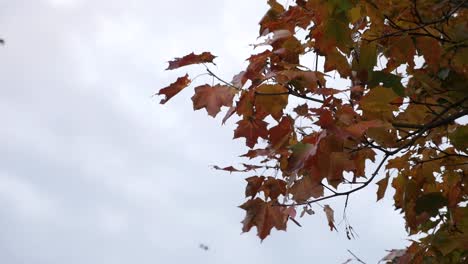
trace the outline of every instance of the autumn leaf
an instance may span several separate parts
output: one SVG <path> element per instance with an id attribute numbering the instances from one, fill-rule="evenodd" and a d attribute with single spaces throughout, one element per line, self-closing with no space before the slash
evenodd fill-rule
<path id="1" fill-rule="evenodd" d="M 197 55 L 193 53 L 187 55 L 181 58 L 176 58 L 172 61 L 169 61 L 169 65 L 167 69 L 165 70 L 171 70 L 179 68 L 185 66 L 193 64 L 208 63 L 213 63 L 213 59 L 217 57 L 213 55 L 209 52 L 204 52 L 199 55 Z"/>
<path id="2" fill-rule="evenodd" d="M 377 196 L 377 201 L 381 200 L 384 197 L 387 187 L 390 175 L 387 173 L 386 177 L 382 179 L 376 183 L 378 185 Z"/>
<path id="3" fill-rule="evenodd" d="M 334 228 L 337 232 L 337 230 L 334 224 L 334 210 L 328 205 L 324 205 L 323 208 L 324 212 L 325 212 L 329 227 L 332 232 Z"/>
<path id="4" fill-rule="evenodd" d="M 237 122 L 238 126 L 234 133 L 234 138 L 245 137 L 246 139 L 246 145 L 252 149 L 257 143 L 259 137 L 266 139 L 268 138 L 268 134 L 267 125 L 269 124 L 262 120 L 256 120 L 251 118 L 249 119 L 239 120 L 241 121 Z"/>
<path id="5" fill-rule="evenodd" d="M 361 121 L 350 126 L 345 129 L 348 132 L 354 137 L 356 138 L 360 138 L 369 128 L 375 127 L 379 127 L 383 125 L 383 123 L 379 120 L 372 120 L 368 121 Z"/>
<path id="6" fill-rule="evenodd" d="M 285 230 L 287 220 L 295 217 L 298 204 L 305 204 L 301 215 L 312 214 L 311 203 L 346 195 L 350 196 L 359 195 L 361 189 L 375 187 L 378 201 L 384 197 L 390 180 L 390 173 L 398 172 L 391 182 L 394 192 L 394 207 L 402 213 L 409 235 L 422 236 L 407 249 L 398 261 L 403 262 L 460 263 L 467 262 L 461 252 L 466 249 L 468 228 L 466 205 L 468 195 L 464 181 L 468 168 L 466 152 L 468 148 L 466 119 L 468 103 L 466 95 L 468 50 L 466 46 L 468 13 L 462 1 L 395 1 L 299 0 L 284 6 L 276 0 L 268 0 L 269 10 L 260 21 L 259 45 L 267 45 L 248 58 L 246 68 L 238 70 L 230 83 L 220 78 L 210 70 L 209 80 L 216 79 L 221 84 L 198 86 L 192 99 L 195 111 L 204 107 L 210 116 L 215 117 L 224 106 L 229 108 L 222 122 L 237 117 L 234 138 L 244 137 L 248 151 L 240 157 L 251 159 L 252 164 L 243 164 L 243 168 L 232 166 L 214 168 L 231 172 L 262 171 L 262 176 L 248 176 L 245 194 L 248 200 L 240 207 L 246 211 L 242 229 L 245 233 L 255 226 L 262 241 L 275 228 Z M 169 70 L 192 64 L 212 63 L 215 57 L 208 52 L 197 55 L 193 53 L 169 62 Z M 187 75 L 159 91 L 158 95 L 164 95 L 163 104 L 191 83 Z M 336 229 L 333 210 L 328 204 L 323 207 L 330 230 Z M 346 223 L 346 237 L 352 236 L 352 228 Z M 371 184 L 381 173 L 385 175 L 375 185 Z M 261 147 L 254 149 L 260 138 L 264 139 Z"/>
<path id="7" fill-rule="evenodd" d="M 284 146 L 283 145 L 287 144 L 289 140 L 293 135 L 293 126 L 294 122 L 292 118 L 289 116 L 283 116 L 283 117 L 277 126 L 273 127 L 269 130 L 269 140 L 273 149 L 278 149 Z"/>
<path id="8" fill-rule="evenodd" d="M 244 170 L 241 170 L 237 169 L 232 166 L 222 167 L 220 167 L 216 165 L 214 165 L 213 168 L 217 170 L 222 170 L 227 171 L 232 173 L 233 172 L 240 172 Z"/>
<path id="9" fill-rule="evenodd" d="M 370 90 L 367 94 L 363 96 L 360 102 L 360 107 L 366 112 L 371 114 L 375 114 L 379 117 L 392 120 L 393 116 L 392 112 L 397 110 L 398 108 L 397 106 L 390 104 L 399 96 L 395 92 L 390 89 L 379 86 Z"/>
<path id="10" fill-rule="evenodd" d="M 247 197 L 251 196 L 253 199 L 259 191 L 264 181 L 265 177 L 263 176 L 253 176 L 245 179 L 247 182 L 248 183 L 245 190 L 245 196 Z"/>
<path id="11" fill-rule="evenodd" d="M 283 214 L 281 207 L 277 206 L 273 206 L 271 202 L 265 202 L 259 198 L 255 198 L 254 200 L 249 200 L 239 207 L 246 211 L 246 218 L 242 221 L 243 225 L 242 232 L 248 232 L 253 226 L 257 226 L 257 233 L 261 240 L 265 239 L 269 235 L 272 228 L 274 227 L 278 230 L 286 230 L 287 215 Z"/>
<path id="12" fill-rule="evenodd" d="M 313 137 L 311 137 L 311 143 L 304 143 L 300 142 L 292 146 L 292 153 L 288 160 L 288 163 L 286 169 L 286 173 L 292 173 L 296 172 L 303 167 L 305 162 L 308 158 L 316 153 L 318 144 L 319 144 L 320 140 L 326 136 L 326 132 L 324 131 L 319 134 L 317 134 Z"/>
<path id="13" fill-rule="evenodd" d="M 279 195 L 285 195 L 286 193 L 286 182 L 282 180 L 274 178 L 275 177 L 268 177 L 260 189 L 260 191 L 264 191 L 265 197 L 269 197 L 273 200 L 277 199 Z"/>
<path id="14" fill-rule="evenodd" d="M 231 87 L 224 85 L 218 85 L 212 86 L 205 84 L 206 85 L 199 86 L 195 88 L 195 94 L 192 98 L 194 110 L 198 110 L 205 107 L 207 111 L 210 116 L 215 117 L 219 113 L 222 106 L 231 107 L 233 99 L 237 91 L 237 90 Z"/>
<path id="15" fill-rule="evenodd" d="M 295 182 L 293 186 L 289 189 L 290 193 L 293 195 L 293 199 L 296 201 L 301 202 L 307 201 L 308 199 L 312 197 L 317 198 L 323 195 L 324 193 L 324 188 L 320 181 L 314 180 L 311 176 L 306 174 L 299 180 Z"/>
<path id="16" fill-rule="evenodd" d="M 164 104 L 168 101 L 175 95 L 185 88 L 189 85 L 191 81 L 188 77 L 188 74 L 184 75 L 186 76 L 180 77 L 173 83 L 166 87 L 161 89 L 157 94 L 158 95 L 165 95 L 165 98 L 160 101 L 160 104 Z"/>
<path id="17" fill-rule="evenodd" d="M 336 50 L 332 51 L 334 52 L 329 53 L 326 57 L 324 68 L 325 72 L 328 72 L 333 70 L 337 70 L 341 76 L 341 77 L 346 78 L 346 77 L 351 75 L 351 71 L 350 66 L 346 58 L 346 57 L 341 54 Z"/>
<path id="18" fill-rule="evenodd" d="M 288 89 L 281 85 L 273 85 L 265 84 L 256 88 L 255 106 L 258 111 L 262 111 L 274 115 L 280 114 L 288 102 Z"/>

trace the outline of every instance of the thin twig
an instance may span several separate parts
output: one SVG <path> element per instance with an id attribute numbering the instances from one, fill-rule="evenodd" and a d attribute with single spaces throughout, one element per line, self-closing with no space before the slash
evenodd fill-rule
<path id="1" fill-rule="evenodd" d="M 347 251 L 359 262 L 363 264 L 367 264 L 363 261 L 352 252 L 348 249 Z"/>

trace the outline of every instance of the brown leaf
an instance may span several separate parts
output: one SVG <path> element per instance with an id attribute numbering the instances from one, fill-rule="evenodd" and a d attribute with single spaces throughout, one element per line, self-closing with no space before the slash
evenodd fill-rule
<path id="1" fill-rule="evenodd" d="M 277 199 L 279 195 L 285 195 L 286 193 L 286 182 L 282 180 L 276 179 L 273 177 L 268 177 L 266 181 L 264 183 L 260 190 L 264 192 L 265 196 L 270 198 L 273 200 Z"/>
<path id="2" fill-rule="evenodd" d="M 293 186 L 289 189 L 289 192 L 293 195 L 293 199 L 298 202 L 302 202 L 306 201 L 310 198 L 312 197 L 317 198 L 324 195 L 324 189 L 320 182 L 315 180 L 309 175 L 304 175 L 301 179 L 295 182 Z"/>
<path id="3" fill-rule="evenodd" d="M 246 218 L 242 221 L 243 225 L 242 232 L 248 232 L 253 226 L 257 226 L 258 235 L 262 241 L 264 239 L 269 235 L 272 228 L 274 227 L 278 230 L 286 230 L 287 215 L 282 212 L 280 206 L 273 206 L 271 202 L 266 203 L 266 202 L 259 198 L 255 198 L 254 200 L 249 200 L 239 207 L 246 210 Z"/>
<path id="4" fill-rule="evenodd" d="M 166 87 L 161 89 L 157 94 L 158 95 L 165 95 L 165 98 L 160 101 L 160 104 L 164 104 L 168 101 L 175 95 L 188 86 L 191 82 L 192 81 L 188 78 L 188 74 L 184 75 L 186 76 L 180 77 L 173 83 Z"/>
<path id="5" fill-rule="evenodd" d="M 237 169 L 232 166 L 225 167 L 223 168 L 216 165 L 214 165 L 213 168 L 217 170 L 221 170 L 228 171 L 232 173 L 233 172 L 243 172 L 243 170 L 241 170 Z"/>
<path id="6" fill-rule="evenodd" d="M 259 191 L 259 190 L 261 187 L 265 178 L 264 176 L 253 176 L 245 179 L 247 182 L 248 183 L 245 190 L 245 196 L 247 197 L 252 196 L 253 199 Z"/>
<path id="7" fill-rule="evenodd" d="M 217 58 L 209 52 L 204 52 L 199 55 L 197 55 L 192 52 L 192 53 L 185 56 L 181 58 L 176 58 L 172 61 L 169 61 L 169 65 L 167 69 L 165 70 L 171 70 L 185 66 L 193 64 L 206 63 L 212 63 L 214 58 Z"/>
<path id="8" fill-rule="evenodd" d="M 195 88 L 195 94 L 192 98 L 194 110 L 205 108 L 210 116 L 214 117 L 220 112 L 221 106 L 225 106 L 229 107 L 232 106 L 232 102 L 237 90 L 231 87 L 224 85 L 218 85 L 212 86 L 205 84 L 206 85 L 199 86 Z"/>
<path id="9" fill-rule="evenodd" d="M 378 201 L 383 198 L 387 188 L 390 175 L 387 173 L 386 177 L 383 179 L 382 179 L 376 183 L 378 185 L 377 196 L 377 201 Z"/>
<path id="10" fill-rule="evenodd" d="M 334 224 L 334 210 L 328 205 L 324 205 L 323 209 L 326 215 L 329 226 L 331 231 L 333 231 L 333 229 L 337 230 Z"/>

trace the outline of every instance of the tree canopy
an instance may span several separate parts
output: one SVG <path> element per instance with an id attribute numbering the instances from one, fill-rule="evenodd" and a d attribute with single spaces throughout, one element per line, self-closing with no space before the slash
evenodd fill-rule
<path id="1" fill-rule="evenodd" d="M 222 122 L 232 118 L 238 119 L 233 138 L 244 138 L 247 151 L 242 155 L 247 161 L 242 166 L 214 167 L 221 170 L 247 173 L 245 194 L 246 200 L 240 207 L 246 212 L 242 230 L 247 233 L 254 225 L 261 240 L 265 239 L 273 228 L 285 230 L 288 223 L 299 224 L 296 218 L 314 213 L 312 206 L 332 198 L 343 197 L 345 213 L 349 198 L 364 188 L 375 186 L 377 202 L 385 196 L 387 188 L 394 188 L 394 206 L 403 214 L 409 235 L 419 234 L 420 239 L 415 240 L 399 259 L 404 263 L 460 263 L 468 259 L 468 179 L 468 126 L 462 123 L 468 113 L 468 1 L 464 0 L 327 0 L 298 0 L 287 6 L 268 0 L 269 9 L 260 21 L 259 42 L 254 45 L 256 52 L 247 59 L 247 66 L 229 81 L 221 79 L 209 67 L 216 57 L 209 52 L 193 53 L 170 61 L 167 71 L 194 64 L 201 64 L 218 83 L 196 86 L 192 98 L 194 110 L 205 109 L 210 116 L 216 117 L 223 107 L 227 109 Z M 187 73 L 158 92 L 164 104 L 191 84 L 192 79 Z M 331 231 L 336 229 L 333 209 L 325 203 L 322 208 Z M 338 77 L 350 83 L 341 87 L 329 86 L 330 79 Z M 348 238 L 353 236 L 352 226 L 345 227 Z M 319 71 L 318 60 L 324 60 L 323 71 Z"/>

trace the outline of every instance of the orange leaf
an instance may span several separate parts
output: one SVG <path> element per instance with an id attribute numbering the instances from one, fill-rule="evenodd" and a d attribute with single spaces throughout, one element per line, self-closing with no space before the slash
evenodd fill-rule
<path id="1" fill-rule="evenodd" d="M 217 57 L 213 55 L 209 52 L 204 52 L 199 55 L 197 55 L 192 52 L 192 53 L 185 56 L 181 58 L 176 58 L 172 61 L 169 61 L 169 65 L 167 69 L 165 70 L 171 70 L 185 66 L 193 64 L 206 63 L 212 63 L 213 59 Z"/>
<path id="2" fill-rule="evenodd" d="M 346 131 L 350 133 L 353 137 L 358 138 L 359 138 L 370 128 L 374 127 L 378 127 L 382 126 L 383 123 L 379 120 L 373 120 L 369 121 L 361 121 L 346 128 Z"/>
<path id="3" fill-rule="evenodd" d="M 188 86 L 191 82 L 192 81 L 188 78 L 188 74 L 184 75 L 186 76 L 180 77 L 173 83 L 166 87 L 161 89 L 157 94 L 158 95 L 165 95 L 165 98 L 160 101 L 160 104 L 164 104 L 168 101 L 175 95 Z"/>
<path id="4" fill-rule="evenodd" d="M 195 88 L 195 94 L 192 98 L 194 110 L 198 110 L 205 107 L 207 111 L 210 116 L 215 117 L 220 111 L 221 106 L 225 106 L 229 107 L 232 106 L 232 102 L 235 94 L 237 90 L 231 87 L 223 85 L 218 85 L 212 86 L 205 84 L 206 85 L 199 86 Z"/>
<path id="5" fill-rule="evenodd" d="M 288 103 L 288 90 L 284 86 L 280 85 L 273 85 L 265 84 L 257 87 L 256 89 L 255 106 L 258 111 L 264 112 L 273 115 L 281 114 L 283 109 L 285 108 Z"/>

